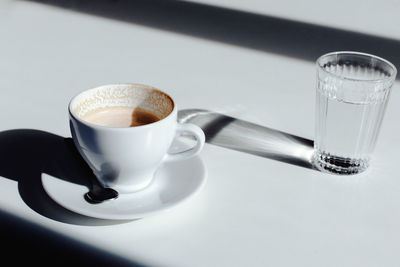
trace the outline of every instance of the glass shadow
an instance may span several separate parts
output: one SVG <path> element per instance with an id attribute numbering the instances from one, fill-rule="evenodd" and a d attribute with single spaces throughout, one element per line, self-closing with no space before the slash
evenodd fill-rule
<path id="1" fill-rule="evenodd" d="M 178 121 L 182 123 L 192 123 L 198 125 L 204 132 L 206 136 L 206 142 L 215 145 L 247 153 L 291 164 L 311 169 L 318 170 L 312 165 L 313 147 L 313 141 L 311 140 L 259 125 L 218 113 L 210 111 L 198 109 L 186 109 L 178 112 Z"/>

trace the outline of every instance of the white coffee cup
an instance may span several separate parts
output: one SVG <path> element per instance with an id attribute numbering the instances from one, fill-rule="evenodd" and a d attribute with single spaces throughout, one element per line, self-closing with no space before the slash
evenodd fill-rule
<path id="1" fill-rule="evenodd" d="M 80 153 L 91 168 L 102 185 L 116 190 L 120 193 L 131 193 L 143 189 L 150 184 L 157 169 L 163 162 L 181 160 L 197 155 L 201 150 L 205 141 L 204 133 L 198 126 L 191 124 L 181 124 L 177 122 L 177 108 L 172 98 L 167 94 L 153 87 L 139 84 L 116 84 L 102 86 L 84 91 L 73 98 L 69 104 L 70 128 L 74 142 Z M 117 106 L 140 108 L 160 115 L 161 120 L 141 126 L 129 127 L 110 127 L 94 124 L 84 120 L 83 118 L 87 112 L 92 112 L 98 109 Z M 168 151 L 175 137 L 184 133 L 188 133 L 196 138 L 196 145 L 191 149 L 175 154 L 169 154 Z"/>

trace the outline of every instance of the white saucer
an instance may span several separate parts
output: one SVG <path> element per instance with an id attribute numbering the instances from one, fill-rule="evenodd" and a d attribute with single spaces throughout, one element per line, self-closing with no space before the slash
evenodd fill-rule
<path id="1" fill-rule="evenodd" d="M 130 194 L 121 194 L 117 199 L 108 201 L 98 204 L 90 204 L 84 198 L 84 194 L 89 191 L 86 186 L 74 183 L 57 178 L 47 174 L 42 174 L 42 183 L 45 190 L 50 197 L 60 205 L 70 210 L 80 214 L 92 217 L 104 219 L 125 220 L 142 218 L 148 216 L 171 209 L 192 197 L 201 190 L 206 180 L 206 169 L 202 160 L 198 157 L 193 158 L 176 162 L 165 163 L 157 171 L 153 181 L 149 186 L 141 191 Z"/>

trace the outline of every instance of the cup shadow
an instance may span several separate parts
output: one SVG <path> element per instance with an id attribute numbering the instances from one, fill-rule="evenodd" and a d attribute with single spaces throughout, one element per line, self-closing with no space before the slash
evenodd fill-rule
<path id="1" fill-rule="evenodd" d="M 58 221 L 71 224 L 96 226 L 120 224 L 128 221 L 118 221 L 97 219 L 78 214 L 68 210 L 58 204 L 47 195 L 42 185 L 41 179 L 41 175 L 45 173 L 64 180 L 74 183 L 84 185 L 90 188 L 90 179 L 87 178 L 94 174 L 74 146 L 72 138 L 65 138 L 48 132 L 31 129 L 16 129 L 0 132 L 0 145 L 2 152 L 0 155 L 0 176 L 13 180 L 18 182 L 18 190 L 21 197 L 26 204 L 32 209 L 38 213 L 48 218 Z"/>
<path id="2" fill-rule="evenodd" d="M 2 150 L 0 157 L 0 176 L 13 180 L 18 182 L 18 190 L 22 199 L 31 209 L 48 218 L 65 223 L 81 225 L 110 225 L 123 223 L 128 221 L 118 221 L 97 219 L 78 214 L 68 210 L 58 204 L 48 196 L 43 187 L 40 176 L 45 173 L 66 181 L 90 187 L 90 183 L 93 172 L 76 149 L 72 138 L 67 138 L 43 131 L 31 129 L 17 129 L 0 132 L 0 146 Z M 300 137 L 218 113 L 210 111 L 197 109 L 186 109 L 178 112 L 178 120 L 182 123 L 187 122 L 196 124 L 204 131 L 207 143 L 303 167 L 317 170 L 312 163 L 313 147 L 313 141 Z"/>
<path id="3" fill-rule="evenodd" d="M 312 140 L 307 139 L 287 133 L 245 121 L 212 111 L 197 109 L 186 109 L 178 112 L 178 120 L 182 123 L 192 123 L 202 128 L 206 136 L 206 142 L 211 144 L 267 158 L 319 171 L 314 165 L 312 160 L 314 149 Z"/>

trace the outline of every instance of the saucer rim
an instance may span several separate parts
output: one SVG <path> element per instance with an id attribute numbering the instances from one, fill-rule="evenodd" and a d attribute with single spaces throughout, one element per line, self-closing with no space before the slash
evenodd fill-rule
<path id="1" fill-rule="evenodd" d="M 203 161 L 199 155 L 181 162 L 183 163 L 188 160 L 196 160 L 200 163 L 202 172 L 199 176 L 200 183 L 189 192 L 186 196 L 179 200 L 169 204 L 163 205 L 159 205 L 158 209 L 146 212 L 135 213 L 129 214 L 120 214 L 116 213 L 111 215 L 110 214 L 106 214 L 103 216 L 97 212 L 93 212 L 90 209 L 86 210 L 79 209 L 72 206 L 67 206 L 58 199 L 53 197 L 51 193 L 52 190 L 49 187 L 46 180 L 49 179 L 61 179 L 46 173 L 42 173 L 41 180 L 42 186 L 48 196 L 59 205 L 64 208 L 73 212 L 81 215 L 99 219 L 112 220 L 132 220 L 144 218 L 153 216 L 157 214 L 164 213 L 169 211 L 176 207 L 185 203 L 194 197 L 202 190 L 205 185 L 208 178 L 208 172 L 206 167 Z M 92 205 L 106 205 L 111 202 L 117 202 L 118 198 L 106 202 Z M 144 190 L 150 189 L 153 183 L 150 183 Z M 160 169 L 169 164 L 165 162 L 165 165 L 160 166 Z M 119 196 L 129 195 L 129 193 L 125 193 Z M 134 194 L 139 192 L 130 193 L 130 194 Z"/>

